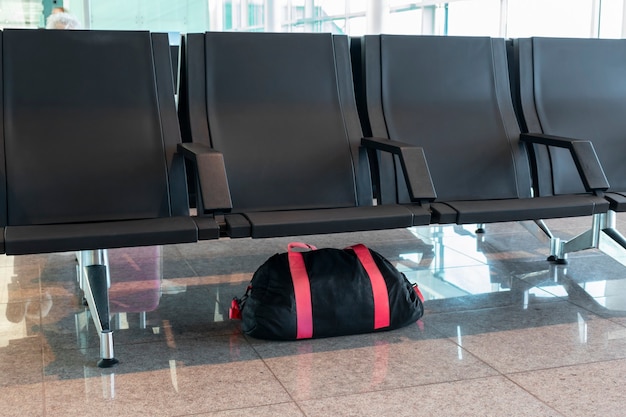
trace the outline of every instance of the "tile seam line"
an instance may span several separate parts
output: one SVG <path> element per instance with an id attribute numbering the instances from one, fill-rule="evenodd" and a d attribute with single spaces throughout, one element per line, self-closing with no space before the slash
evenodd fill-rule
<path id="1" fill-rule="evenodd" d="M 244 338 L 250 347 L 255 353 L 261 361 L 266 368 L 275 379 L 293 403 L 297 406 L 298 410 L 302 413 L 302 415 L 306 416 L 306 414 L 299 404 L 287 388 L 282 381 L 275 373 L 266 360 L 256 348 L 250 341 L 248 337 L 244 333 Z"/>

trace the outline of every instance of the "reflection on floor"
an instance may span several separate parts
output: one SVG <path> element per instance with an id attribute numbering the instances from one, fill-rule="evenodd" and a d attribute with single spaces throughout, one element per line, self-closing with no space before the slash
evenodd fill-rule
<path id="1" fill-rule="evenodd" d="M 571 255 L 568 266 L 547 263 L 548 245 L 537 240 L 517 223 L 487 225 L 487 234 L 477 237 L 472 226 L 428 227 L 377 232 L 305 237 L 297 239 L 233 240 L 117 251 L 110 255 L 113 270 L 111 294 L 116 355 L 121 363 L 108 371 L 96 368 L 100 344 L 76 286 L 74 253 L 0 258 L 0 416 L 241 416 L 605 416 L 624 416 L 626 398 L 626 268 L 595 249 Z M 303 240 L 319 247 L 342 247 L 362 242 L 390 259 L 410 280 L 418 282 L 427 300 L 425 317 L 418 323 L 392 332 L 296 342 L 268 342 L 242 336 L 237 322 L 229 322 L 227 309 L 233 296 L 242 295 L 255 269 L 274 253 L 284 251 L 288 241 Z M 590 226 L 590 218 L 548 221 L 555 234 L 568 238 Z M 618 229 L 626 232 L 626 217 L 618 217 Z"/>

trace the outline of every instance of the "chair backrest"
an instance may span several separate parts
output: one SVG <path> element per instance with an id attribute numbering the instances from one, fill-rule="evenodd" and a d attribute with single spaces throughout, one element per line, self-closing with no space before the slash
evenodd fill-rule
<path id="1" fill-rule="evenodd" d="M 623 156 L 626 152 L 626 40 L 545 38 L 516 39 L 516 52 L 519 65 L 519 85 L 524 119 L 529 132 L 539 133 L 587 140 L 591 140 L 609 182 L 611 191 L 626 191 L 626 169 Z M 585 191 L 569 152 L 561 149 L 546 149 L 542 147 L 536 151 L 550 163 L 542 166 L 551 166 L 552 170 L 539 171 L 539 191 L 541 195 L 550 193 L 561 194 Z"/>
<path id="2" fill-rule="evenodd" d="M 385 137 L 423 147 L 439 201 L 523 198 L 531 196 L 531 175 L 525 147 L 519 141 L 519 130 L 511 100 L 504 40 L 487 38 L 387 35 L 367 35 L 361 41 L 361 78 L 364 84 L 367 113 L 372 135 L 376 137 Z M 383 202 L 408 202 L 408 197 L 401 175 L 382 175 Z M 389 178 L 398 181 L 398 185 L 389 182 Z"/>
<path id="3" fill-rule="evenodd" d="M 182 214 L 188 209 L 183 165 L 174 155 L 180 136 L 174 101 L 167 34 L 153 35 L 147 32 L 97 31 L 54 31 L 4 30 L 3 35 L 3 52 L 4 144 L 8 190 L 8 224 L 13 226 L 74 223 L 159 218 Z"/>
<path id="4" fill-rule="evenodd" d="M 210 33 L 185 36 L 183 72 L 185 76 L 179 97 L 179 111 L 184 132 L 188 132 L 190 141 L 209 144 L 223 154 L 232 198 L 233 211 L 290 210 L 372 205 L 371 186 L 366 155 L 359 147 L 362 136 L 353 92 L 348 41 L 347 37 L 313 33 Z"/>

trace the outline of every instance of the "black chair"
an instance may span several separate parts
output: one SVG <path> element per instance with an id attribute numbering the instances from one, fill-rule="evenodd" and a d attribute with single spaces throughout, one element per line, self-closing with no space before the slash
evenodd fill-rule
<path id="1" fill-rule="evenodd" d="M 504 40 L 487 38 L 385 35 L 368 35 L 354 43 L 359 53 L 353 53 L 353 66 L 358 73 L 357 97 L 361 97 L 362 120 L 365 130 L 375 138 L 364 141 L 365 146 L 391 139 L 424 148 L 438 198 L 431 205 L 434 223 L 478 224 L 591 215 L 607 212 L 609 206 L 600 195 L 608 185 L 591 147 L 576 150 L 581 176 L 591 194 L 548 196 L 533 199 L 531 169 L 526 146 L 520 139 L 520 132 L 511 101 Z M 395 202 L 409 204 L 412 200 L 408 194 L 403 167 L 393 160 L 380 158 L 381 171 L 379 197 L 383 203 Z"/>
<path id="2" fill-rule="evenodd" d="M 435 196 L 422 154 L 411 155 L 423 169 L 415 192 L 424 204 L 409 208 L 394 204 L 374 206 L 367 153 L 359 144 L 362 136 L 354 99 L 347 37 L 328 34 L 260 33 L 210 33 L 186 35 L 184 40 L 179 111 L 184 140 L 189 142 L 182 147 L 192 161 L 201 158 L 197 193 L 199 212 L 223 213 L 227 236 L 259 238 L 397 228 L 429 223 L 428 200 Z"/>
<path id="3" fill-rule="evenodd" d="M 183 158 L 175 151 L 180 138 L 174 99 L 167 35 L 144 32 L 5 30 L 2 34 L 4 122 L 3 139 L 5 181 L 7 185 L 5 243 L 6 254 L 16 255 L 69 251 L 80 251 L 80 282 L 101 340 L 101 368 L 115 364 L 109 314 L 106 248 L 159 245 L 189 242 L 219 237 L 219 227 L 213 218 L 193 219 L 189 214 Z"/>
<path id="4" fill-rule="evenodd" d="M 610 185 L 605 197 L 610 204 L 610 212 L 597 218 L 591 229 L 572 240 L 560 243 L 561 254 L 593 247 L 597 247 L 624 263 L 624 251 L 626 240 L 615 228 L 615 212 L 626 212 L 626 167 L 623 156 L 626 151 L 626 40 L 589 39 L 528 38 L 514 40 L 515 78 L 524 130 L 533 136 L 550 135 L 551 139 L 577 147 L 582 142 L 591 141 Z M 539 195 L 583 193 L 588 191 L 576 173 L 578 168 L 567 150 L 543 145 L 536 145 L 533 150 L 537 156 L 537 190 Z"/>

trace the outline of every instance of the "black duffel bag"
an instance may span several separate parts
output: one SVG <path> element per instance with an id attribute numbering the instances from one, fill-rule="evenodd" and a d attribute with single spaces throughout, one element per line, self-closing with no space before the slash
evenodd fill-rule
<path id="1" fill-rule="evenodd" d="M 389 330 L 415 323 L 423 314 L 423 298 L 417 286 L 410 283 L 403 274 L 381 255 L 360 244 L 342 250 L 329 248 L 321 249 L 302 243 L 290 243 L 287 252 L 272 256 L 256 271 L 244 296 L 232 300 L 230 318 L 242 320 L 242 329 L 245 334 L 261 339 L 290 340 L 326 337 Z M 296 247 L 313 249 L 307 252 L 296 251 Z"/>

